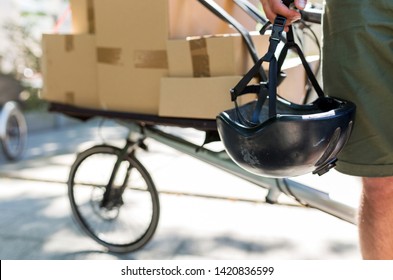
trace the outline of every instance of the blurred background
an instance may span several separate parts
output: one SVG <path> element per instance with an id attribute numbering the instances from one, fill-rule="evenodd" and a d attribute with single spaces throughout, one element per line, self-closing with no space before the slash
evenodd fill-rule
<path id="1" fill-rule="evenodd" d="M 40 65 L 40 59 L 42 55 L 41 40 L 43 33 L 64 32 L 69 32 L 71 28 L 71 20 L 68 0 L 34 0 L 30 1 L 14 0 L 3 0 L 0 14 L 0 104 L 8 100 L 18 100 L 23 104 L 23 108 L 28 111 L 33 110 L 45 110 L 45 102 L 38 99 L 39 92 L 42 86 L 42 81 Z"/>

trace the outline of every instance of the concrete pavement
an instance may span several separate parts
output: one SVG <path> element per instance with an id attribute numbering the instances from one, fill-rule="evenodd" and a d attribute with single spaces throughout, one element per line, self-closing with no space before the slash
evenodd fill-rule
<path id="1" fill-rule="evenodd" d="M 138 151 L 138 158 L 149 171 L 160 193 L 161 211 L 159 226 L 153 239 L 141 251 L 125 254 L 110 254 L 101 246 L 82 233 L 73 221 L 68 201 L 66 182 L 69 170 L 77 151 L 81 151 L 97 143 L 105 142 L 121 146 L 127 131 L 113 122 L 101 123 L 98 119 L 84 123 L 73 123 L 70 125 L 30 132 L 24 160 L 9 164 L 0 153 L 0 259 L 218 259 L 274 259 L 278 260 L 295 259 L 360 259 L 356 227 L 320 211 L 289 205 L 271 205 L 264 203 L 265 190 L 181 153 L 150 139 L 146 140 L 150 151 Z M 320 187 L 329 189 L 336 197 L 357 204 L 358 186 L 356 182 L 333 171 L 320 181 Z"/>

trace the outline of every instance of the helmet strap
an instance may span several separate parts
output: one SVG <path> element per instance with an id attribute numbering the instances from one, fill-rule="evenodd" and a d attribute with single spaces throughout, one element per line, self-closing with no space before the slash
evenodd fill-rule
<path id="1" fill-rule="evenodd" d="M 297 43 L 295 43 L 293 33 L 293 29 L 291 25 L 286 35 L 287 40 L 279 56 L 278 61 L 278 68 L 277 75 L 279 75 L 281 71 L 281 68 L 287 55 L 289 49 L 294 49 L 295 51 L 298 55 L 301 61 L 306 73 L 307 77 L 311 83 L 317 94 L 321 98 L 325 96 L 323 91 L 319 84 L 304 55 L 301 49 Z"/>
<path id="2" fill-rule="evenodd" d="M 293 29 L 291 25 L 286 35 L 286 41 L 277 61 L 275 54 L 277 47 L 281 40 L 281 36 L 287 19 L 279 15 L 278 15 L 273 23 L 269 46 L 267 53 L 255 63 L 255 64 L 243 77 L 231 91 L 231 95 L 232 101 L 236 101 L 237 97 L 244 94 L 251 93 L 258 93 L 258 99 L 252 115 L 251 121 L 244 121 L 247 119 L 241 116 L 242 122 L 249 126 L 252 125 L 256 125 L 260 122 L 259 117 L 261 111 L 264 103 L 266 102 L 267 96 L 269 96 L 269 118 L 276 117 L 277 112 L 276 109 L 277 96 L 278 76 L 280 75 L 282 66 L 287 55 L 289 49 L 294 49 L 298 55 L 305 70 L 306 74 L 317 94 L 320 98 L 325 97 L 324 93 L 310 67 L 301 49 L 294 40 Z M 269 62 L 269 80 L 266 82 L 262 81 L 259 85 L 248 85 L 253 78 L 258 75 L 259 72 L 263 70 L 262 66 L 263 62 Z M 237 102 L 235 102 L 236 108 L 238 108 Z M 238 111 L 238 115 L 242 115 Z"/>
<path id="3" fill-rule="evenodd" d="M 231 97 L 232 101 L 236 101 L 238 96 L 248 93 L 258 93 L 258 101 L 254 110 L 252 121 L 247 123 L 251 123 L 255 125 L 259 123 L 259 115 L 268 94 L 269 98 L 269 117 L 276 117 L 277 82 L 277 70 L 278 72 L 277 60 L 275 56 L 276 49 L 280 42 L 281 35 L 284 30 L 286 18 L 278 15 L 275 20 L 272 28 L 272 32 L 269 41 L 270 41 L 267 53 L 260 59 L 254 65 L 243 77 L 233 89 L 231 89 Z M 269 62 L 269 82 L 262 82 L 257 86 L 253 85 L 249 86 L 249 82 L 261 71 L 263 71 L 262 64 L 264 62 Z M 236 107 L 238 109 L 237 102 L 235 102 Z"/>

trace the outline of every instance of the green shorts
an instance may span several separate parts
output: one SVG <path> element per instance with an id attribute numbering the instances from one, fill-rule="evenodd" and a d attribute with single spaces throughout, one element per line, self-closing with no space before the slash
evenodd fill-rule
<path id="1" fill-rule="evenodd" d="M 365 177 L 376 177 L 393 176 L 393 0 L 327 0 L 323 20 L 323 50 L 322 61 L 323 85 L 326 95 L 333 96 L 353 101 L 357 107 L 355 124 L 351 138 L 339 156 L 337 170 L 346 174 Z"/>

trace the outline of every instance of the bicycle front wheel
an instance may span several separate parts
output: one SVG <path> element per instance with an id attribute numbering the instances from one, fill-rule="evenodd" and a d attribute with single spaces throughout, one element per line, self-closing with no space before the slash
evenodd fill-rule
<path id="1" fill-rule="evenodd" d="M 158 224 L 159 216 L 159 198 L 154 184 L 149 174 L 142 164 L 133 155 L 128 155 L 121 163 L 115 174 L 115 180 L 110 187 L 108 183 L 114 170 L 114 166 L 120 154 L 120 149 L 106 145 L 93 147 L 79 154 L 71 169 L 68 184 L 68 192 L 72 210 L 75 219 L 80 226 L 89 236 L 112 252 L 123 253 L 134 251 L 145 245 L 153 236 Z M 120 194 L 109 197 L 109 202 L 103 203 L 107 188 L 122 189 Z M 125 189 L 120 188 L 125 183 Z"/>

